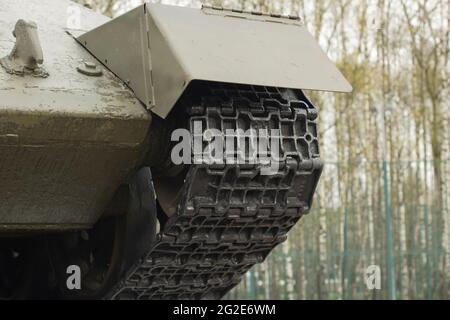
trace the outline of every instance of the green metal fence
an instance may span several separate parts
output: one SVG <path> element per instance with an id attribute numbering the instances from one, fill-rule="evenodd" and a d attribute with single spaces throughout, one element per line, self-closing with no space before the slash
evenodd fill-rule
<path id="1" fill-rule="evenodd" d="M 226 296 L 230 299 L 449 299 L 450 265 L 450 217 L 449 208 L 450 190 L 448 185 L 450 176 L 450 160 L 436 161 L 409 161 L 379 162 L 326 163 L 312 210 L 290 232 L 288 241 L 276 248 L 263 264 L 256 266 L 248 272 L 240 285 Z M 370 266 L 380 267 L 380 289 L 367 286 L 368 276 L 374 274 Z"/>

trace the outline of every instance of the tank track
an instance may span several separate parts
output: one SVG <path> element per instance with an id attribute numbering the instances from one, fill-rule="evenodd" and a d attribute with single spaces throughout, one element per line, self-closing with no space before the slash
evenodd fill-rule
<path id="1" fill-rule="evenodd" d="M 285 240 L 289 231 L 304 213 L 308 212 L 323 165 L 319 157 L 316 122 L 317 114 L 316 110 L 301 92 L 275 88 L 221 84 L 208 84 L 205 94 L 198 98 L 183 97 L 181 103 L 188 113 L 191 134 L 195 135 L 193 121 L 201 121 L 205 128 L 216 129 L 227 135 L 226 129 L 272 128 L 281 130 L 279 168 L 275 175 L 262 175 L 261 171 L 265 164 L 260 161 L 251 164 L 208 164 L 199 159 L 201 154 L 193 152 L 193 164 L 189 166 L 181 199 L 176 214 L 168 220 L 150 252 L 128 274 L 108 296 L 113 299 L 218 299 L 239 283 L 242 277 L 254 264 L 263 262 L 272 249 Z"/>

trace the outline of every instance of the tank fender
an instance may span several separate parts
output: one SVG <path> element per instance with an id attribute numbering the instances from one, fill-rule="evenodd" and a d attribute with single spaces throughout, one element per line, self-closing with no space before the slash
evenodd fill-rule
<path id="1" fill-rule="evenodd" d="M 160 117 L 165 118 L 190 83 L 195 80 L 202 80 L 288 88 L 344 92 L 350 92 L 352 87 L 326 55 L 298 17 L 233 10 L 203 6 L 201 10 L 197 9 L 155 4 L 145 4 L 131 11 L 79 36 L 78 41 L 120 78 L 134 91 L 138 99 Z"/>

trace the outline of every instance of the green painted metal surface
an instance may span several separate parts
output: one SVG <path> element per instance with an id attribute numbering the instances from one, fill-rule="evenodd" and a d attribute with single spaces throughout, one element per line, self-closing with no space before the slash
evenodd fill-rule
<path id="1" fill-rule="evenodd" d="M 18 19 L 32 20 L 36 23 L 43 52 L 43 66 L 50 75 L 45 78 L 28 75 L 21 76 L 9 73 L 0 66 L 0 230 L 38 230 L 83 228 L 90 227 L 99 217 L 119 186 L 136 166 L 146 147 L 145 139 L 150 125 L 150 115 L 129 89 L 109 71 L 102 67 L 103 77 L 90 77 L 78 72 L 77 67 L 85 61 L 93 63 L 97 61 L 66 32 L 68 7 L 77 5 L 70 1 L 52 0 L 2 0 L 0 7 L 0 57 L 8 56 L 16 42 L 12 32 Z M 79 6 L 81 26 L 89 29 L 108 20 L 104 17 Z"/>

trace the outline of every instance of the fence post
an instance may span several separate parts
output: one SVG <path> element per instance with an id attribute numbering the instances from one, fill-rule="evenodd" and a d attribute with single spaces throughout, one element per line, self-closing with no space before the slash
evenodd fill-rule
<path id="1" fill-rule="evenodd" d="M 425 238 L 426 263 L 427 287 L 427 299 L 430 300 L 432 299 L 432 273 L 430 261 L 430 251 L 429 242 L 430 238 L 429 223 L 429 216 L 428 209 L 427 205 L 424 205 L 424 216 Z"/>
<path id="2" fill-rule="evenodd" d="M 271 289 L 271 265 L 273 257 L 274 256 L 270 256 L 267 260 L 266 258 L 266 263 L 264 273 L 265 271 L 265 291 L 264 289 L 265 295 L 265 299 L 268 300 L 271 298 L 271 293 L 270 295 Z"/>
<path id="3" fill-rule="evenodd" d="M 246 282 L 247 294 L 247 298 L 250 300 L 255 300 L 255 289 L 254 274 L 254 270 L 252 269 L 246 273 Z"/>
<path id="4" fill-rule="evenodd" d="M 386 243 L 386 247 L 387 257 L 386 256 L 387 264 L 387 275 L 388 297 L 391 301 L 396 299 L 395 279 L 394 268 L 393 244 L 392 233 L 392 217 L 390 201 L 390 197 L 388 181 L 388 165 L 386 160 L 384 158 L 383 163 L 383 169 L 384 191 L 385 215 Z"/>

